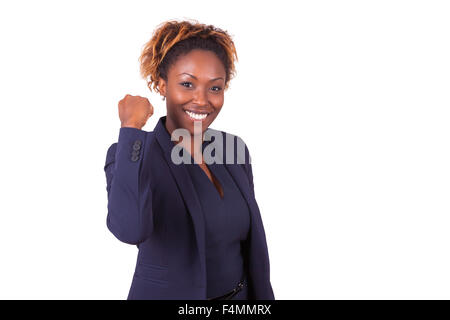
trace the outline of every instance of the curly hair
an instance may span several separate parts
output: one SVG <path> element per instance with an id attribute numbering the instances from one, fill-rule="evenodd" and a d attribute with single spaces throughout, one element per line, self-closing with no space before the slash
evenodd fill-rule
<path id="1" fill-rule="evenodd" d="M 169 67 L 182 55 L 189 53 L 192 49 L 201 49 L 213 51 L 224 65 L 226 73 L 225 86 L 225 90 L 228 88 L 229 82 L 235 75 L 235 67 L 234 60 L 238 61 L 236 50 L 233 42 L 229 34 L 221 29 L 210 25 L 201 24 L 197 20 L 189 19 L 191 21 L 185 21 L 169 20 L 158 25 L 151 38 L 144 46 L 141 54 L 139 58 L 141 76 L 146 79 L 148 88 L 152 91 L 152 86 L 155 91 L 159 93 L 159 84 L 161 78 L 167 81 Z"/>

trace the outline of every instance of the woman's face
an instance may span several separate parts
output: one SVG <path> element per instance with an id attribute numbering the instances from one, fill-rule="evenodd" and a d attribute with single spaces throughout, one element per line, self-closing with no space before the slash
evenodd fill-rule
<path id="1" fill-rule="evenodd" d="M 166 127 L 171 134 L 174 129 L 180 128 L 184 128 L 194 135 L 194 120 L 201 125 L 201 132 L 195 132 L 196 133 L 203 133 L 215 119 L 219 113 L 224 102 L 224 89 L 226 73 L 224 66 L 220 59 L 212 51 L 196 49 L 191 51 L 187 54 L 178 58 L 176 62 L 169 68 L 167 82 L 162 79 L 159 86 L 161 94 L 166 96 L 167 115 L 166 122 Z M 188 111 L 196 114 L 190 116 Z"/>

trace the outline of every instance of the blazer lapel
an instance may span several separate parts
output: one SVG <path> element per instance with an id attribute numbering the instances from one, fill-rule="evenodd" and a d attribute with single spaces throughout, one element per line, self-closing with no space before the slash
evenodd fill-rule
<path id="1" fill-rule="evenodd" d="M 265 234 L 261 216 L 255 197 L 251 195 L 250 186 L 247 175 L 242 165 L 237 163 L 238 158 L 236 144 L 237 144 L 235 135 L 233 138 L 233 149 L 234 147 L 233 163 L 229 164 L 226 163 L 226 149 L 225 144 L 222 150 L 217 150 L 219 159 L 221 156 L 225 165 L 225 166 L 235 182 L 248 205 L 251 219 L 250 234 L 247 244 L 249 249 L 248 256 L 247 256 L 249 264 L 250 272 L 257 282 L 258 281 L 264 284 L 264 279 L 261 275 L 269 273 L 269 263 L 267 246 Z M 222 135 L 222 141 L 226 141 L 226 132 L 220 131 Z M 208 128 L 210 132 L 214 131 L 218 132 L 218 130 Z M 256 287 L 258 284 L 254 284 Z"/>
<path id="2" fill-rule="evenodd" d="M 270 269 L 267 244 L 263 224 L 258 205 L 255 198 L 250 192 L 250 186 L 247 175 L 241 164 L 237 164 L 236 149 L 233 164 L 224 164 L 247 202 L 251 218 L 250 231 L 249 237 L 246 242 L 244 253 L 248 267 L 249 285 L 249 296 L 251 300 L 256 299 L 273 299 L 273 292 L 271 288 L 269 279 Z M 224 148 L 223 153 L 226 153 L 226 148 Z M 227 155 L 224 155 L 225 160 Z"/>
<path id="3" fill-rule="evenodd" d="M 164 123 L 166 116 L 162 116 L 159 120 L 154 130 L 157 140 L 162 147 L 165 159 L 175 179 L 193 221 L 199 253 L 201 269 L 203 277 L 201 280 L 201 285 L 206 285 L 205 236 L 205 229 L 204 220 L 200 203 L 197 194 L 194 190 L 194 186 L 184 165 L 175 165 L 171 159 L 171 153 L 172 149 L 175 145 L 175 142 L 171 140 L 170 135 L 164 125 Z"/>

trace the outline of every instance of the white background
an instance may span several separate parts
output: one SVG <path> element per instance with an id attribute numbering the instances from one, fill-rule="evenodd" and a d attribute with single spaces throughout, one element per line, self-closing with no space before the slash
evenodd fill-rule
<path id="1" fill-rule="evenodd" d="M 447 1 L 157 1 L 2 1 L 0 5 L 0 100 L 1 104 L 0 299 L 126 299 L 136 260 L 137 248 L 117 240 L 106 228 L 107 202 L 105 176 L 103 170 L 107 147 L 117 141 L 120 125 L 116 104 L 126 93 L 148 97 L 156 111 L 143 130 L 152 131 L 159 117 L 165 115 L 165 104 L 158 94 L 150 93 L 138 70 L 138 58 L 142 47 L 150 38 L 156 26 L 166 20 L 190 18 L 222 28 L 233 36 L 238 55 L 237 73 L 225 95 L 225 103 L 221 113 L 211 127 L 239 135 L 248 145 L 252 156 L 256 197 L 266 230 L 271 266 L 271 280 L 276 299 L 450 299 L 450 200 L 450 108 L 450 8 Z"/>

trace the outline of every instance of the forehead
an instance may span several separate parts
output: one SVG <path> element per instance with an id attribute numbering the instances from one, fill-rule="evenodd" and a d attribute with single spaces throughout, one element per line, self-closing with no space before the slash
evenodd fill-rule
<path id="1" fill-rule="evenodd" d="M 169 73 L 173 76 L 178 76 L 179 73 L 185 72 L 193 75 L 200 79 L 201 78 L 209 79 L 210 78 L 221 77 L 225 76 L 225 69 L 221 60 L 217 56 L 213 51 L 196 49 L 189 52 L 188 54 L 180 56 L 176 61 L 171 67 Z"/>

